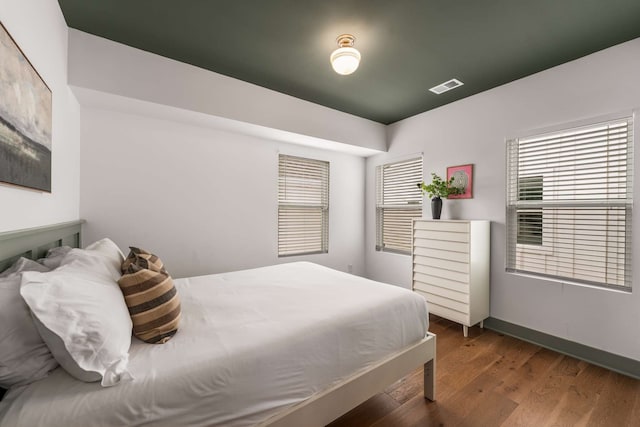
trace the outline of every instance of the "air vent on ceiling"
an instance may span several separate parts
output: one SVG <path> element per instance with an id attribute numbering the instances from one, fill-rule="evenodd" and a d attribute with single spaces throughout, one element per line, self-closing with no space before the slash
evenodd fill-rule
<path id="1" fill-rule="evenodd" d="M 460 81 L 456 79 L 452 79 L 448 81 L 436 86 L 429 89 L 431 91 L 437 94 L 441 94 L 445 92 L 458 87 L 464 84 Z"/>

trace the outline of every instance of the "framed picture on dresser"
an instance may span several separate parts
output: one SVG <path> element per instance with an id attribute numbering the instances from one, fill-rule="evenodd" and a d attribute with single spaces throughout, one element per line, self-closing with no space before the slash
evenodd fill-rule
<path id="1" fill-rule="evenodd" d="M 453 178 L 452 186 L 461 189 L 461 194 L 452 194 L 447 197 L 451 199 L 465 199 L 472 198 L 473 180 L 473 164 L 447 167 L 447 182 Z"/>

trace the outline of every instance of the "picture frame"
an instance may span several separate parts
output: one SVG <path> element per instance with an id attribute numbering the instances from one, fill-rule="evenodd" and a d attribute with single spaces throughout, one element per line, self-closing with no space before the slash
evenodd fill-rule
<path id="1" fill-rule="evenodd" d="M 0 182 L 50 193 L 51 189 L 52 126 L 52 94 L 51 90 L 12 37 L 4 25 L 0 21 Z"/>
<path id="2" fill-rule="evenodd" d="M 448 196 L 449 199 L 468 199 L 473 197 L 473 164 L 462 165 L 447 167 L 447 181 L 453 178 L 452 186 L 464 189 L 463 194 L 453 194 Z"/>

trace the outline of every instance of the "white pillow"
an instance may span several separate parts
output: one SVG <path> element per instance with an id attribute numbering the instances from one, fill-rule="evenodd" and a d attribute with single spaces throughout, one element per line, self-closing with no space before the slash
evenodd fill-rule
<path id="1" fill-rule="evenodd" d="M 23 257 L 21 257 L 16 261 L 8 268 L 0 274 L 0 278 L 8 277 L 8 276 L 25 271 L 35 271 L 46 272 L 51 269 L 42 265 L 37 262 L 30 259 Z"/>
<path id="2" fill-rule="evenodd" d="M 114 242 L 107 238 L 104 238 L 91 244 L 85 248 L 85 250 L 95 254 L 101 255 L 106 263 L 112 268 L 112 274 L 116 280 L 120 278 L 122 274 L 121 270 L 121 266 L 125 258 L 122 252 Z"/>
<path id="3" fill-rule="evenodd" d="M 0 280 L 0 386 L 6 388 L 28 384 L 43 378 L 58 365 L 52 354 L 34 326 L 28 307 L 20 296 L 21 271 L 48 271 L 48 269 L 34 261 L 21 257 L 14 265 L 4 272 Z M 7 271 L 11 272 L 4 276 Z"/>
<path id="4" fill-rule="evenodd" d="M 93 382 L 100 381 L 103 377 L 99 372 L 95 371 L 82 369 L 75 361 L 71 355 L 66 349 L 64 341 L 57 335 L 46 328 L 34 314 L 33 318 L 33 322 L 37 331 L 44 341 L 52 354 L 55 355 L 55 359 L 69 374 L 75 378 L 85 382 Z"/>
<path id="5" fill-rule="evenodd" d="M 41 324 L 42 336 L 58 362 L 73 376 L 83 381 L 94 381 L 102 378 L 101 385 L 106 386 L 115 385 L 120 381 L 131 377 L 127 369 L 129 348 L 131 343 L 132 323 L 123 296 L 113 275 L 114 266 L 109 257 L 99 253 L 104 247 L 100 249 L 83 250 L 73 249 L 65 257 L 60 267 L 48 273 L 23 273 L 20 292 L 35 317 Z"/>
<path id="6" fill-rule="evenodd" d="M 58 267 L 64 257 L 72 248 L 68 246 L 61 246 L 59 247 L 54 247 L 48 250 L 46 257 L 38 260 L 38 262 L 52 270 Z"/>

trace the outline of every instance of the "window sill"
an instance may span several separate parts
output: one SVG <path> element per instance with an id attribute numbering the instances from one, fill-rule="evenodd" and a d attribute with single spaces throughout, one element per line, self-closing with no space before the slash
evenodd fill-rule
<path id="1" fill-rule="evenodd" d="M 562 285 L 582 287 L 602 291 L 611 292 L 629 295 L 633 292 L 632 288 L 627 288 L 607 286 L 601 286 L 563 279 L 556 278 L 539 275 L 520 272 L 506 271 L 504 272 L 508 275 L 517 276 L 525 278 L 555 283 Z"/>

